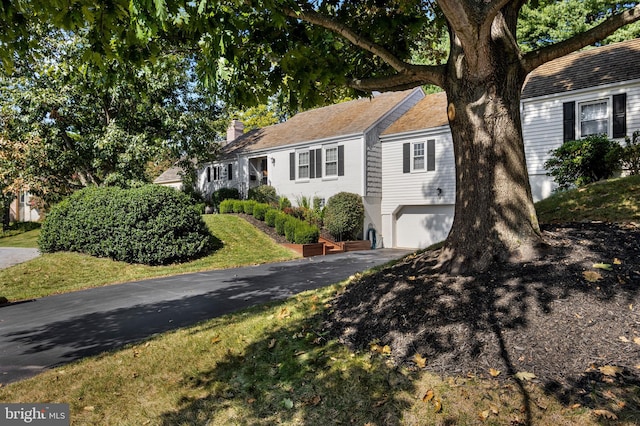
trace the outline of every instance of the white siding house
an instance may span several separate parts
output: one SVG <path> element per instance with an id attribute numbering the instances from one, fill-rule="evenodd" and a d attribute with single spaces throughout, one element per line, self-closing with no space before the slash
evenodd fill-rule
<path id="1" fill-rule="evenodd" d="M 311 110 L 297 114 L 285 122 L 243 134 L 223 147 L 220 161 L 205 165 L 199 172 L 198 186 L 203 193 L 209 194 L 223 187 L 235 187 L 245 197 L 250 188 L 265 184 L 275 187 L 279 196 L 286 196 L 294 203 L 303 196 L 310 198 L 317 197 L 326 200 L 338 192 L 349 192 L 361 195 L 365 206 L 365 221 L 363 225 L 363 236 L 368 228 L 381 229 L 382 170 L 382 155 L 379 136 L 389 125 L 402 116 L 425 95 L 421 88 L 407 91 L 385 93 L 374 96 Z"/>
<path id="2" fill-rule="evenodd" d="M 550 157 L 550 151 L 561 146 L 564 141 L 582 138 L 590 134 L 605 133 L 611 138 L 622 141 L 640 127 L 640 39 L 638 39 L 578 52 L 548 63 L 531 73 L 523 89 L 521 105 L 523 132 L 527 164 L 534 201 L 548 197 L 556 186 L 543 165 Z M 429 95 L 386 130 L 381 137 L 383 162 L 382 235 L 386 247 L 422 248 L 446 239 L 452 225 L 455 200 L 455 172 L 452 141 L 446 115 L 447 97 L 443 94 Z"/>

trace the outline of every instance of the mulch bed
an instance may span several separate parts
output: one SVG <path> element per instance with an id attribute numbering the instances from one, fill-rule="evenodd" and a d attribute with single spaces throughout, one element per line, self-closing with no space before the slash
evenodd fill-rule
<path id="1" fill-rule="evenodd" d="M 394 266 L 355 281 L 334 299 L 325 319 L 325 326 L 331 335 L 354 350 L 369 350 L 372 343 L 390 346 L 392 359 L 396 365 L 418 369 L 413 359 L 417 353 L 427 359 L 426 369 L 444 376 L 473 375 L 489 378 L 491 369 L 501 372 L 497 379 L 511 378 L 518 372 L 534 373 L 536 381 L 563 398 L 577 393 L 589 398 L 585 383 L 595 380 L 615 380 L 640 385 L 640 226 L 635 224 L 576 223 L 563 225 L 547 225 L 542 228 L 550 249 L 543 258 L 525 263 L 504 264 L 476 276 L 454 276 L 434 271 L 438 252 L 426 252 L 408 257 Z M 597 263 L 610 265 L 611 270 L 598 268 Z"/>
<path id="2" fill-rule="evenodd" d="M 256 219 L 251 215 L 245 214 L 234 214 L 237 216 L 241 217 L 266 234 L 271 238 L 278 244 L 287 244 L 288 242 L 285 237 L 278 234 L 275 230 L 276 229 L 269 226 L 263 221 Z"/>

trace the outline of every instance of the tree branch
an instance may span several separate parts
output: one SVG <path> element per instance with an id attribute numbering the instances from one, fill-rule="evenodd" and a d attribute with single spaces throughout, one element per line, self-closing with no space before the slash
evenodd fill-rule
<path id="1" fill-rule="evenodd" d="M 302 20 L 329 30 L 337 34 L 346 39 L 356 46 L 373 54 L 379 57 L 385 62 L 399 72 L 410 72 L 411 65 L 397 57 L 384 47 L 357 34 L 350 28 L 346 26 L 312 10 L 304 10 L 296 11 L 285 7 L 283 11 L 286 16 Z"/>
<path id="2" fill-rule="evenodd" d="M 444 65 L 433 66 L 423 65 L 412 65 L 413 73 L 399 73 L 391 76 L 363 79 L 354 79 L 347 83 L 349 87 L 366 92 L 375 91 L 395 91 L 404 90 L 427 84 L 433 84 L 443 88 L 445 67 Z"/>
<path id="3" fill-rule="evenodd" d="M 618 29 L 626 25 L 640 20 L 640 4 L 628 10 L 619 14 L 611 16 L 600 24 L 584 32 L 564 41 L 538 49 L 525 55 L 523 59 L 523 67 L 527 73 L 531 72 L 542 64 L 566 55 L 603 39 L 615 32 Z"/>

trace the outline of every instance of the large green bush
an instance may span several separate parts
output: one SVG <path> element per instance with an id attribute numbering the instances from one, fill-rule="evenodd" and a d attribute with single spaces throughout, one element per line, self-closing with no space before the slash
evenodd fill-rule
<path id="1" fill-rule="evenodd" d="M 215 239 L 209 232 L 201 217 L 194 209 L 188 196 L 173 189 L 155 185 L 146 185 L 138 188 L 124 189 L 116 187 L 86 188 L 72 195 L 52 209 L 43 223 L 39 239 L 40 248 L 43 252 L 72 251 L 133 263 L 156 265 L 187 261 L 204 255 L 215 248 Z"/>
<path id="2" fill-rule="evenodd" d="M 640 131 L 635 131 L 631 139 L 627 138 L 626 145 L 623 150 L 622 160 L 624 168 L 632 175 L 640 175 Z"/>
<path id="3" fill-rule="evenodd" d="M 303 221 L 298 221 L 295 226 L 294 243 L 299 244 L 306 244 L 317 243 L 319 239 L 319 229 L 317 226 L 309 224 Z"/>
<path id="4" fill-rule="evenodd" d="M 551 151 L 552 156 L 544 165 L 561 189 L 567 189 L 573 187 L 579 187 L 603 179 L 610 177 L 621 168 L 622 147 L 615 140 L 610 140 L 604 135 L 593 135 L 583 139 L 565 142 L 560 148 Z"/>
<path id="5" fill-rule="evenodd" d="M 269 209 L 269 205 L 268 204 L 260 203 L 256 203 L 253 208 L 253 210 L 252 214 L 256 220 L 257 219 L 263 221 L 265 220 L 265 214 L 268 209 Z"/>
<path id="6" fill-rule="evenodd" d="M 324 213 L 324 226 L 337 241 L 356 240 L 363 228 L 364 218 L 364 206 L 361 197 L 357 194 L 341 192 L 329 198 Z"/>
<path id="7" fill-rule="evenodd" d="M 291 216 L 287 215 L 286 213 L 280 212 L 276 215 L 275 222 L 275 228 L 276 232 L 280 235 L 285 235 L 285 224 L 287 221 Z"/>

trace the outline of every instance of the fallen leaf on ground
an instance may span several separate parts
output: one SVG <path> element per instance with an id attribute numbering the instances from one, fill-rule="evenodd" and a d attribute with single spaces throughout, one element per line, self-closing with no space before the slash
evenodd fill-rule
<path id="1" fill-rule="evenodd" d="M 618 419 L 617 415 L 607 410 L 599 409 L 595 410 L 591 412 L 596 416 L 600 417 L 604 417 L 611 420 L 618 420 Z"/>
<path id="2" fill-rule="evenodd" d="M 613 263 L 617 265 L 621 265 L 622 263 L 623 262 L 619 259 L 618 258 L 614 258 L 614 259 Z"/>
<path id="3" fill-rule="evenodd" d="M 371 351 L 376 352 L 383 355 L 390 355 L 391 353 L 391 349 L 389 345 L 379 346 L 381 345 L 376 344 L 372 344 L 370 347 Z"/>
<path id="4" fill-rule="evenodd" d="M 478 418 L 479 417 L 481 421 L 486 421 L 488 418 L 490 414 L 489 410 L 484 410 L 478 414 Z"/>
<path id="5" fill-rule="evenodd" d="M 589 282 L 596 282 L 602 279 L 602 275 L 599 273 L 595 271 L 584 271 L 583 274 L 584 278 Z"/>
<path id="6" fill-rule="evenodd" d="M 91 411 L 89 412 L 95 411 L 95 407 L 93 406 L 86 406 L 82 409 L 85 411 Z"/>
<path id="7" fill-rule="evenodd" d="M 623 368 L 615 366 L 608 365 L 600 367 L 599 366 L 599 371 L 603 374 L 607 376 L 610 376 L 614 377 L 618 374 L 622 373 L 622 369 Z"/>
<path id="8" fill-rule="evenodd" d="M 218 336 L 216 336 L 211 339 L 211 343 L 214 344 L 219 343 L 222 339 Z"/>
<path id="9" fill-rule="evenodd" d="M 294 405 L 293 401 L 291 399 L 287 398 L 284 398 L 282 402 L 286 409 L 292 409 Z"/>
<path id="10" fill-rule="evenodd" d="M 290 313 L 288 309 L 286 308 L 282 308 L 278 314 L 278 319 L 284 319 L 289 317 L 290 315 Z"/>
<path id="11" fill-rule="evenodd" d="M 490 367 L 489 372 L 492 377 L 498 377 L 501 373 L 501 371 L 491 368 Z"/>
<path id="12" fill-rule="evenodd" d="M 434 397 L 434 391 L 431 389 L 429 389 L 425 394 L 422 399 L 422 401 L 426 403 L 427 402 L 431 401 Z"/>
<path id="13" fill-rule="evenodd" d="M 439 398 L 435 400 L 434 401 L 434 412 L 437 413 L 441 412 L 442 410 L 442 403 L 440 399 Z"/>
<path id="14" fill-rule="evenodd" d="M 275 338 L 272 338 L 269 343 L 268 346 L 269 349 L 273 349 L 275 347 L 276 343 L 277 342 Z"/>
<path id="15" fill-rule="evenodd" d="M 640 337 L 634 337 L 634 339 L 633 340 L 635 344 L 640 345 Z"/>
<path id="16" fill-rule="evenodd" d="M 627 337 L 623 336 L 619 336 L 619 340 L 625 343 L 629 343 L 630 341 Z"/>
<path id="17" fill-rule="evenodd" d="M 517 372 L 515 375 L 515 377 L 522 381 L 529 381 L 537 377 L 536 376 L 534 373 L 528 372 Z"/>
<path id="18" fill-rule="evenodd" d="M 595 263 L 594 265 L 593 263 L 593 268 L 607 270 L 607 271 L 611 271 L 613 269 L 611 264 L 601 263 Z"/>
<path id="19" fill-rule="evenodd" d="M 419 368 L 425 368 L 426 366 L 426 358 L 417 353 L 414 356 L 414 361 Z"/>

